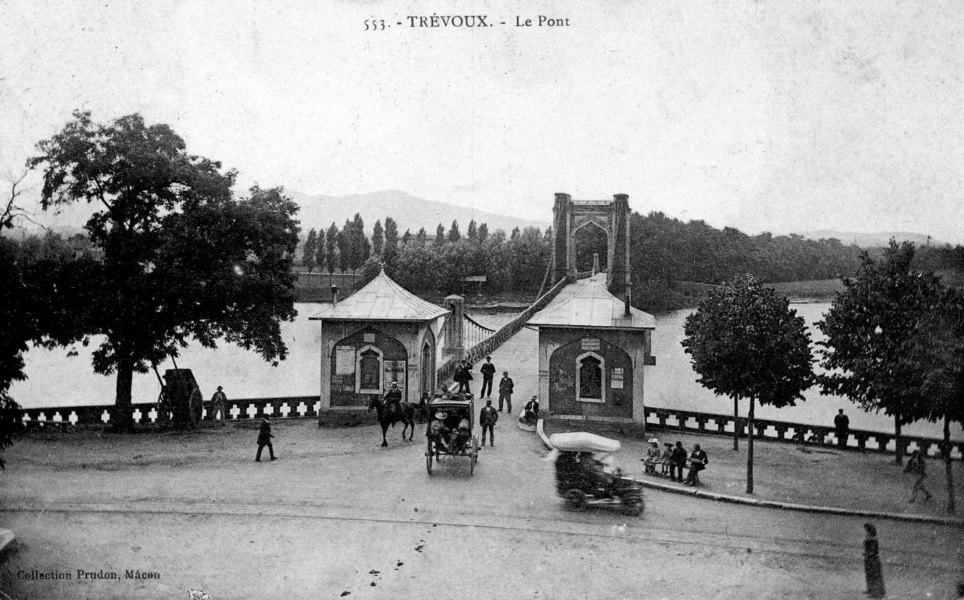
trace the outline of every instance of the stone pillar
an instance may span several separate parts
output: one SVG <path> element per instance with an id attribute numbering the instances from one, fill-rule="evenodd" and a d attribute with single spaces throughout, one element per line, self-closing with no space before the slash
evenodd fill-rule
<path id="1" fill-rule="evenodd" d="M 464 353 L 463 327 L 464 311 L 464 300 L 461 296 L 455 295 L 451 295 L 444 299 L 445 307 L 449 309 L 450 313 L 445 323 L 445 345 L 442 352 L 455 354 L 457 360 L 462 360 Z"/>
<path id="2" fill-rule="evenodd" d="M 628 291 L 630 283 L 630 241 L 629 237 L 630 223 L 630 211 L 628 203 L 628 194 L 615 194 L 613 206 L 614 214 L 612 236 L 611 240 L 613 256 L 612 271 L 608 276 L 609 288 L 610 292 L 616 295 L 624 295 Z"/>
<path id="3" fill-rule="evenodd" d="M 550 286 L 554 284 L 568 276 L 569 265 L 570 227 L 571 222 L 570 211 L 571 195 L 564 193 L 556 193 L 553 211 L 551 263 L 552 272 Z"/>

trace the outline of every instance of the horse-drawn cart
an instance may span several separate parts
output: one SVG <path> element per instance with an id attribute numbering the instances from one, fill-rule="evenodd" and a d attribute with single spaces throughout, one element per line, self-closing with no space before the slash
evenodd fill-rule
<path id="1" fill-rule="evenodd" d="M 461 456 L 470 458 L 470 475 L 474 475 L 474 469 L 478 460 L 479 438 L 474 433 L 474 423 L 475 406 L 472 394 L 456 395 L 433 399 L 428 406 L 429 417 L 426 433 L 427 440 L 426 467 L 430 476 L 433 471 L 433 462 L 440 463 L 443 457 Z"/>
<path id="2" fill-rule="evenodd" d="M 178 427 L 197 427 L 203 414 L 203 397 L 198 385 L 190 369 L 167 369 L 164 374 L 161 391 L 156 405 L 157 415 L 157 422 L 161 424 L 173 424 Z"/>

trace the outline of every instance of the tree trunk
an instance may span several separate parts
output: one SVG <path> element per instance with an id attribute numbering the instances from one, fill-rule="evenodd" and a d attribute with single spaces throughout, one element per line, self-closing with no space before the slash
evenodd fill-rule
<path id="1" fill-rule="evenodd" d="M 112 428 L 117 431 L 132 431 L 134 427 L 133 418 L 132 395 L 133 363 L 128 360 L 122 360 L 117 368 L 117 374 L 114 419 Z"/>
<path id="2" fill-rule="evenodd" d="M 945 415 L 943 431 L 943 444 L 942 451 L 945 468 L 948 498 L 947 499 L 947 512 L 952 514 L 956 512 L 955 498 L 955 494 L 953 478 L 953 467 L 951 457 L 950 428 L 950 419 L 949 415 Z"/>
<path id="3" fill-rule="evenodd" d="M 902 465 L 904 452 L 903 443 L 901 436 L 901 432 L 900 413 L 898 412 L 895 416 L 895 460 L 897 465 Z"/>
<path id="4" fill-rule="evenodd" d="M 751 494 L 754 492 L 753 477 L 753 456 L 754 434 L 754 398 L 751 397 L 749 402 L 748 419 L 748 443 L 747 466 L 747 484 L 746 493 Z"/>
<path id="5" fill-rule="evenodd" d="M 741 430 L 740 422 L 738 414 L 738 399 L 734 397 L 734 429 L 733 450 L 738 452 L 739 448 L 738 441 L 740 436 Z"/>

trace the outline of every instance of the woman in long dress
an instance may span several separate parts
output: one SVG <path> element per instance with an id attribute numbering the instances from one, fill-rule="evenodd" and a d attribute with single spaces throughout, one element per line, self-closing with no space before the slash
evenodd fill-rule
<path id="1" fill-rule="evenodd" d="M 865 523 L 864 527 L 867 535 L 864 541 L 864 563 L 867 586 L 866 594 L 873 598 L 883 598 L 885 595 L 885 590 L 879 553 L 879 545 L 876 528 L 872 523 Z"/>

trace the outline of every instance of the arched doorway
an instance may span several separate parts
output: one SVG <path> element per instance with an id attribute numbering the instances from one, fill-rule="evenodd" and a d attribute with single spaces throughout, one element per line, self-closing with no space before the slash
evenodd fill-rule
<path id="1" fill-rule="evenodd" d="M 594 261 L 594 255 L 598 255 L 600 271 L 606 271 L 608 267 L 609 232 L 605 228 L 594 222 L 588 222 L 573 233 L 573 240 L 575 256 L 575 266 L 577 272 L 586 272 L 591 271 Z"/>

